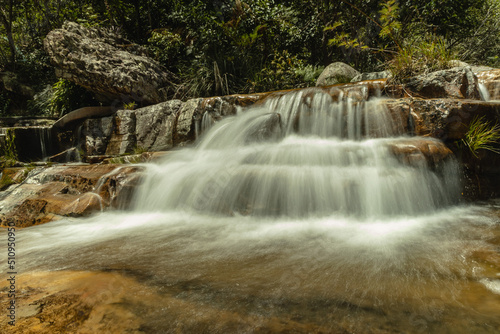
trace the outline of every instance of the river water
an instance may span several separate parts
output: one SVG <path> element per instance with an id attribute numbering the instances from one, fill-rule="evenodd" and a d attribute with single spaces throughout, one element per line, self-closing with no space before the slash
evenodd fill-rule
<path id="1" fill-rule="evenodd" d="M 414 333 L 500 333 L 500 247 L 499 206 L 494 202 L 472 205 L 461 204 L 457 162 L 450 159 L 430 169 L 425 163 L 408 166 L 392 155 L 390 148 L 394 143 L 425 140 L 405 136 L 397 118 L 390 114 L 379 100 L 352 100 L 344 96 L 333 102 L 330 96 L 314 90 L 303 90 L 275 98 L 216 123 L 192 148 L 175 151 L 160 162 L 148 165 L 145 179 L 135 198 L 134 207 L 128 210 L 107 212 L 84 219 L 67 219 L 19 231 L 19 271 L 69 271 L 118 272 L 154 290 L 157 297 L 148 301 L 133 302 L 135 311 L 147 325 L 141 329 L 149 333 L 186 332 L 231 333 L 235 332 Z M 121 286 L 130 300 L 142 292 Z"/>

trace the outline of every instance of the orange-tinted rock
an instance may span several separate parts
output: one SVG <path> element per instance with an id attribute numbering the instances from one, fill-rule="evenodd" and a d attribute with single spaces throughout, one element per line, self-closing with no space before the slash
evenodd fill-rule
<path id="1" fill-rule="evenodd" d="M 140 181 L 140 172 L 143 167 L 128 165 L 121 165 L 106 164 L 102 165 L 85 165 L 59 166 L 43 168 L 37 168 L 31 171 L 28 177 L 23 183 L 9 187 L 2 195 L 2 204 L 0 208 L 0 226 L 5 226 L 10 223 L 20 227 L 25 227 L 45 223 L 55 219 L 60 216 L 81 216 L 90 214 L 110 206 L 117 206 L 126 207 L 130 200 L 135 188 Z"/>
<path id="2" fill-rule="evenodd" d="M 500 103 L 471 100 L 445 99 L 416 99 L 407 98 L 403 99 L 387 100 L 386 103 L 392 114 L 399 115 L 404 115 L 410 113 L 411 117 L 407 126 L 408 133 L 423 136 L 429 136 L 447 141 L 461 140 L 467 131 L 469 123 L 476 117 L 480 117 L 484 116 L 486 121 L 496 123 L 500 114 Z"/>
<path id="3" fill-rule="evenodd" d="M 406 141 L 400 141 L 390 144 L 390 148 L 393 153 L 401 162 L 410 166 L 419 167 L 425 167 L 426 165 L 431 168 L 435 168 L 441 164 L 454 156 L 452 151 L 442 142 L 431 138 L 427 139 L 423 138 L 419 140 L 409 139 Z"/>
<path id="4" fill-rule="evenodd" d="M 79 196 L 72 202 L 61 208 L 59 214 L 66 216 L 85 216 L 95 212 L 101 211 L 103 208 L 103 201 L 101 197 L 97 194 L 93 192 L 89 192 L 83 194 Z"/>

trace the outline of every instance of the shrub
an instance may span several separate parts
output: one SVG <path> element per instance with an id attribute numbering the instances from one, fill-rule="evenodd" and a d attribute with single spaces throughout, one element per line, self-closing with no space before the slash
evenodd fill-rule
<path id="1" fill-rule="evenodd" d="M 0 156 L 6 161 L 14 161 L 18 160 L 17 150 L 16 147 L 15 140 L 15 136 L 14 132 L 9 129 L 7 129 L 7 130 L 0 138 Z"/>
<path id="2" fill-rule="evenodd" d="M 89 105 L 93 102 L 95 103 L 92 95 L 83 88 L 65 79 L 58 79 L 60 80 L 53 85 L 53 94 L 49 103 L 50 115 L 61 117 L 65 114 L 73 110 L 84 106 Z"/>
<path id="3" fill-rule="evenodd" d="M 324 67 L 318 67 L 306 64 L 304 60 L 300 59 L 296 56 L 290 54 L 287 50 L 274 55 L 272 60 L 258 72 L 255 75 L 250 83 L 250 91 L 261 92 L 279 89 L 286 89 L 299 88 L 313 86 L 317 78 L 321 73 Z"/>
<path id="4" fill-rule="evenodd" d="M 450 68 L 450 61 L 458 57 L 447 48 L 445 40 L 437 36 L 428 34 L 423 36 L 417 36 L 416 38 L 406 40 L 396 53 L 394 53 L 392 58 L 386 62 L 386 69 L 391 72 L 393 82 L 398 83 L 404 82 L 407 78 L 418 75 L 428 73 L 439 70 Z"/>

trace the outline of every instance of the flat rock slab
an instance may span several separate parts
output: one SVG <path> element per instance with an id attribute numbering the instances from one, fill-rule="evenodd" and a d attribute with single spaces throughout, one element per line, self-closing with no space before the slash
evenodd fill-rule
<path id="1" fill-rule="evenodd" d="M 130 202 L 133 192 L 140 181 L 143 167 L 135 165 L 108 164 L 100 165 L 80 165 L 45 167 L 35 168 L 30 170 L 26 168 L 11 169 L 9 173 L 14 183 L 0 194 L 0 226 L 15 225 L 20 228 L 45 223 L 57 219 L 61 216 L 85 216 L 102 210 L 108 207 L 126 207 Z"/>

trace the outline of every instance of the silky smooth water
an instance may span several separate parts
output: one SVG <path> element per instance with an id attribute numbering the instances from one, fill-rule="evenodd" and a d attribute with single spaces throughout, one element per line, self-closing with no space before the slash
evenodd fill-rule
<path id="1" fill-rule="evenodd" d="M 391 143 L 422 139 L 404 137 L 397 117 L 390 115 L 379 100 L 355 101 L 341 97 L 339 102 L 319 90 L 304 90 L 272 99 L 213 125 L 195 147 L 172 153 L 162 162 L 148 165 L 146 176 L 131 210 L 110 212 L 84 219 L 69 219 L 27 229 L 19 233 L 21 271 L 40 270 L 71 270 L 120 271 L 157 290 L 158 298 L 141 302 L 146 310 L 140 316 L 148 324 L 146 332 L 271 332 L 283 329 L 300 332 L 413 333 L 494 333 L 500 330 L 500 298 L 498 291 L 500 269 L 498 217 L 494 207 L 459 205 L 458 165 L 450 160 L 431 170 L 425 165 L 407 166 L 394 157 L 388 148 Z M 139 292 L 130 290 L 130 299 Z"/>

